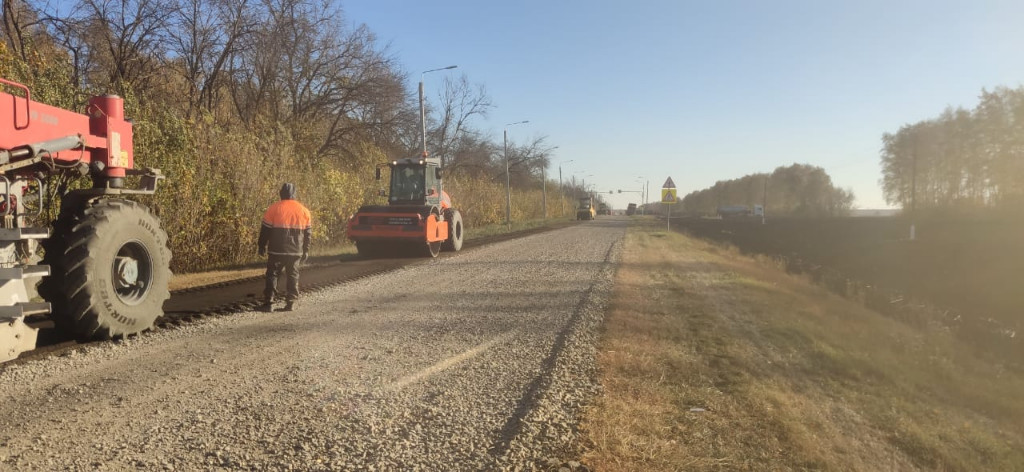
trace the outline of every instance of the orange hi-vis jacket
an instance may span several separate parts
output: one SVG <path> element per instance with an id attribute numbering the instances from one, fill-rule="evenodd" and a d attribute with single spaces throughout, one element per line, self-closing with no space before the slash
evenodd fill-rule
<path id="1" fill-rule="evenodd" d="M 260 249 L 267 248 L 269 254 L 278 255 L 300 256 L 308 252 L 311 238 L 311 215 L 308 209 L 299 202 L 292 199 L 283 199 L 270 206 L 264 214 L 258 244 Z"/>

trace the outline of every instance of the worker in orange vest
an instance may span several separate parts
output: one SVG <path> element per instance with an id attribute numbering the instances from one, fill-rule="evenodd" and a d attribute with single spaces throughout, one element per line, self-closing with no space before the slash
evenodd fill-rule
<path id="1" fill-rule="evenodd" d="M 280 200 L 269 207 L 263 217 L 258 243 L 258 255 L 268 254 L 264 303 L 259 309 L 267 312 L 272 311 L 272 305 L 277 294 L 277 283 L 282 271 L 286 272 L 287 279 L 284 311 L 292 311 L 298 298 L 299 265 L 307 260 L 311 237 L 311 215 L 308 209 L 295 199 L 296 191 L 295 184 L 285 182 L 280 191 Z"/>

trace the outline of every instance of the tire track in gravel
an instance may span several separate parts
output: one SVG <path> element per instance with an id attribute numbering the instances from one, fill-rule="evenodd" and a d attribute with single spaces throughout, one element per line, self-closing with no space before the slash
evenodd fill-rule
<path id="1" fill-rule="evenodd" d="M 584 292 L 567 324 L 559 331 L 549 352 L 542 362 L 542 373 L 534 378 L 519 401 L 513 414 L 502 429 L 499 441 L 493 448 L 493 452 L 496 457 L 504 457 L 509 451 L 511 443 L 522 431 L 524 419 L 537 403 L 539 399 L 550 386 L 552 382 L 557 358 L 565 350 L 567 339 L 572 331 L 579 328 L 579 323 L 585 312 L 585 308 L 591 299 L 600 279 L 604 274 L 599 272 Z M 604 260 L 605 264 L 613 263 L 612 256 L 616 244 L 612 243 L 607 249 Z"/>

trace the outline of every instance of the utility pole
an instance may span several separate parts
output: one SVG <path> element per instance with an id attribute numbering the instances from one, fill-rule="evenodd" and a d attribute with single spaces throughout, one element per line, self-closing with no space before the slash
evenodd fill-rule
<path id="1" fill-rule="evenodd" d="M 560 162 L 558 167 L 559 171 L 559 196 L 561 211 L 560 216 L 564 216 L 565 211 L 564 207 L 565 205 L 564 196 L 564 190 L 562 176 L 562 164 L 567 164 L 575 161 L 571 159 L 571 160 Z"/>
<path id="2" fill-rule="evenodd" d="M 766 224 L 766 210 L 767 206 L 766 201 L 767 197 L 767 193 L 769 174 L 766 173 L 764 183 L 763 193 L 762 208 L 762 225 Z"/>
<path id="3" fill-rule="evenodd" d="M 644 208 L 649 202 L 649 180 L 647 180 L 646 183 L 646 190 L 645 195 L 643 199 L 644 203 Z M 644 215 L 646 210 L 642 210 L 642 215 Z"/>
<path id="4" fill-rule="evenodd" d="M 457 65 L 447 66 L 447 67 L 428 70 L 421 73 L 421 77 L 418 88 L 419 101 L 421 124 L 421 134 L 423 151 L 423 158 L 427 157 L 427 143 L 426 136 L 425 113 L 424 90 L 424 78 L 425 74 L 438 71 L 454 69 L 458 67 Z"/>
<path id="5" fill-rule="evenodd" d="M 641 215 L 644 215 L 644 208 L 645 204 L 644 203 L 646 195 L 645 194 L 645 189 L 643 185 L 641 188 L 641 203 L 640 205 Z"/>
<path id="6" fill-rule="evenodd" d="M 564 189 L 562 183 L 562 169 L 560 164 L 558 168 L 559 172 L 559 199 L 561 204 L 560 207 L 561 207 L 560 212 L 560 216 L 564 216 Z"/>
<path id="7" fill-rule="evenodd" d="M 545 165 L 542 169 L 542 201 L 543 215 L 542 219 L 546 221 L 547 214 L 546 195 L 546 162 Z"/>
<path id="8" fill-rule="evenodd" d="M 517 122 L 506 124 L 504 130 L 503 137 L 504 135 L 504 158 L 506 166 L 506 221 L 507 229 L 511 230 L 511 204 L 510 181 L 510 169 L 508 155 L 508 140 L 507 138 L 509 126 L 528 123 L 526 120 Z"/>
<path id="9" fill-rule="evenodd" d="M 918 154 L 918 144 L 916 136 L 913 143 L 912 158 L 912 178 L 911 201 L 911 209 L 910 240 L 913 241 L 916 239 L 915 223 L 916 217 L 916 177 Z"/>

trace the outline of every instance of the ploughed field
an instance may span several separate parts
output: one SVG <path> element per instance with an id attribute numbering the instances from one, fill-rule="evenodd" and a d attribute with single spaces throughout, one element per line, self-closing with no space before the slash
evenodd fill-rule
<path id="1" fill-rule="evenodd" d="M 769 218 L 763 226 L 759 218 L 727 220 L 682 218 L 672 220 L 673 229 L 683 230 L 695 236 L 730 243 L 745 252 L 778 257 L 790 271 L 806 273 L 836 291 L 862 300 L 872 309 L 921 322 L 940 322 L 960 329 L 965 334 L 985 343 L 1019 344 L 1024 326 L 1021 309 L 1024 305 L 1024 290 L 1020 289 L 1020 273 L 1024 256 L 1024 220 L 974 219 L 927 220 L 916 222 L 916 240 L 909 241 L 910 220 L 902 218 L 855 218 L 803 219 Z M 1017 353 L 1024 352 L 1019 345 L 1001 347 Z"/>
<path id="2" fill-rule="evenodd" d="M 579 456 L 580 442 L 576 428 L 580 406 L 595 394 L 594 349 L 628 220 L 611 218 L 500 243 L 409 266 L 305 295 L 294 313 L 246 313 L 208 319 L 122 341 L 87 345 L 58 355 L 0 367 L 0 469 L 247 469 L 485 470 L 555 466 Z"/>

